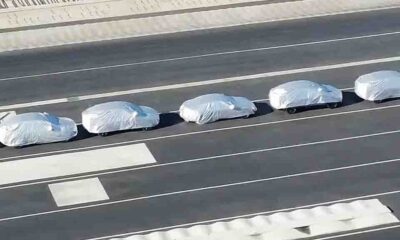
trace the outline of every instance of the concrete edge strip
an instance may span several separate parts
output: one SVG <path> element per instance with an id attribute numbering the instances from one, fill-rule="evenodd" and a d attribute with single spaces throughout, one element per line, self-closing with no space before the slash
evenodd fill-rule
<path id="1" fill-rule="evenodd" d="M 156 12 L 138 13 L 126 15 L 111 16 L 90 18 L 85 19 L 73 20 L 66 22 L 48 23 L 44 24 L 9 28 L 0 28 L 0 33 L 20 31 L 33 30 L 56 27 L 65 26 L 70 26 L 75 25 L 96 23 L 105 22 L 126 20 L 138 18 L 144 18 L 162 16 L 197 12 L 204 11 L 217 10 L 229 8 L 236 8 L 241 7 L 263 5 L 270 4 L 274 4 L 286 2 L 304 1 L 302 0 L 250 0 L 252 1 L 243 2 L 227 3 L 227 2 L 216 5 L 202 6 L 196 6 L 184 8 L 180 8 L 175 10 L 161 10 Z M 32 11 L 37 9 L 21 9 L 5 12 L 1 12 L 0 9 L 0 14 L 5 13 L 20 12 L 25 11 Z M 55 8 L 63 8 L 69 5 L 64 6 L 49 6 L 48 9 Z M 80 5 L 84 6 L 88 3 L 80 3 L 69 6 L 75 6 Z M 112 0 L 100 0 L 106 2 L 112 2 Z"/>
<path id="2" fill-rule="evenodd" d="M 217 222 L 222 221 L 228 221 L 237 219 L 242 218 L 248 218 L 256 216 L 276 213 L 290 211 L 299 210 L 305 208 L 309 208 L 327 205 L 346 202 L 359 200 L 371 198 L 375 198 L 389 195 L 400 194 L 400 190 L 393 190 L 395 191 L 382 192 L 373 194 L 361 195 L 355 197 L 351 197 L 318 203 L 309 204 L 301 206 L 292 207 L 274 210 L 265 211 L 235 216 L 215 219 L 206 220 L 202 221 L 181 224 L 172 226 L 162 227 L 151 229 L 125 233 L 105 236 L 91 238 L 85 240 L 103 240 L 113 238 L 131 236 L 129 235 L 145 234 L 158 231 L 163 231 L 170 230 L 176 228 L 189 227 L 202 224 L 208 224 Z"/>
<path id="3" fill-rule="evenodd" d="M 397 225 L 388 226 L 379 228 L 375 228 L 361 231 L 357 231 L 348 233 L 340 234 L 332 236 L 324 237 L 317 239 L 320 240 L 336 239 L 338 238 L 351 236 L 364 234 L 369 233 L 371 233 L 375 232 L 388 230 L 400 228 L 400 224 L 395 224 Z"/>
<path id="4" fill-rule="evenodd" d="M 213 15 L 218 14 L 218 10 L 202 12 L 198 12 L 138 19 L 114 21 L 101 23 L 95 23 L 76 25 L 65 27 L 57 27 L 39 30 L 30 30 L 8 33 L 8 36 L 0 36 L 0 38 L 4 38 L 0 43 L 0 51 L 7 51 L 64 45 L 89 42 L 147 36 L 201 30 L 261 23 L 289 20 L 328 16 L 353 13 L 391 9 L 400 7 L 396 1 L 396 5 L 391 1 L 383 1 L 382 6 L 369 8 L 361 3 L 357 7 L 344 5 L 339 7 L 337 3 L 326 3 L 316 10 L 319 12 L 310 12 L 310 5 L 313 2 L 305 1 L 303 7 L 304 12 L 295 11 L 291 12 L 285 12 L 286 16 L 278 16 L 272 19 L 266 19 L 265 14 L 252 15 L 251 18 L 242 16 L 235 16 L 238 14 L 237 9 L 241 8 L 233 8 L 223 9 L 233 13 L 224 15 L 229 18 L 217 20 L 220 22 L 198 21 L 192 22 L 193 18 L 203 17 L 209 13 L 208 19 L 218 19 Z M 287 3 L 268 4 L 267 6 L 276 6 L 275 12 L 281 10 Z M 177 16 L 187 19 L 179 23 L 175 23 Z M 141 23 L 129 23 L 133 20 L 141 21 Z M 27 42 L 23 40 L 27 38 L 36 40 Z M 134 28 L 131 26 L 140 26 L 143 28 Z M 372 6 L 380 6 L 373 3 Z M 171 16 L 171 20 L 166 18 Z M 242 8 L 251 8 L 251 6 Z M 272 9 L 266 9 L 270 12 Z M 342 9 L 347 7 L 349 9 Z M 156 22 L 163 22 L 161 24 Z M 299 3 L 295 2 L 290 4 Z"/>
<path id="5" fill-rule="evenodd" d="M 239 239 L 254 240 L 262 238 L 269 239 L 297 239 L 355 230 L 387 224 L 400 222 L 394 215 L 388 207 L 383 205 L 378 199 L 371 199 L 369 200 L 358 200 L 347 203 L 338 203 L 326 206 L 320 206 L 312 208 L 298 209 L 293 211 L 276 213 L 269 215 L 259 215 L 248 218 L 240 218 L 229 221 L 221 221 L 210 224 L 196 225 L 186 228 L 176 228 L 166 231 L 158 231 L 143 235 L 133 235 L 128 237 L 118 238 L 111 238 L 114 240 L 149 240 L 153 239 L 176 240 L 187 240 Z"/>

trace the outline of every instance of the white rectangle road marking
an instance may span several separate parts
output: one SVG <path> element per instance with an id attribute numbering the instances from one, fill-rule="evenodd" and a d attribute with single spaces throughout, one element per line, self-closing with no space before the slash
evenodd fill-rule
<path id="1" fill-rule="evenodd" d="M 134 166 L 146 164 L 157 163 L 145 143 L 138 144 L 100 149 L 95 150 L 55 155 L 5 162 L 0 162 L 0 185 L 50 178 L 72 175 L 100 171 Z"/>
<path id="2" fill-rule="evenodd" d="M 89 178 L 91 179 L 86 179 L 66 182 L 56 183 L 48 185 L 51 193 L 58 207 L 80 204 L 85 203 L 106 200 L 110 200 L 103 186 L 98 178 Z"/>

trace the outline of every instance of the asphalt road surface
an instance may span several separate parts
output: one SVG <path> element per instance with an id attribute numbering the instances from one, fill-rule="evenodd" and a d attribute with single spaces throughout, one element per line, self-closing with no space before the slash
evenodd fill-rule
<path id="1" fill-rule="evenodd" d="M 141 143 L 145 143 L 157 162 L 153 164 L 31 180 L 0 184 L 0 239 L 21 240 L 50 240 L 107 239 L 123 233 L 145 233 L 181 225 L 258 213 L 270 213 L 305 206 L 315 206 L 361 199 L 377 198 L 392 209 L 396 216 L 400 218 L 400 124 L 400 100 L 395 99 L 378 104 L 363 101 L 353 93 L 354 81 L 359 75 L 378 70 L 400 70 L 400 9 L 393 9 L 335 16 L 161 36 L 0 54 L 0 111 L 14 110 L 18 113 L 34 111 L 44 111 L 72 118 L 79 123 L 81 111 L 97 103 L 114 100 L 126 100 L 154 107 L 162 113 L 160 126 L 150 131 L 128 131 L 101 137 L 89 134 L 80 127 L 80 135 L 72 142 L 32 146 L 19 149 L 0 147 L 0 161 L 4 163 L 47 156 L 63 156 L 67 154 Z M 307 109 L 292 115 L 271 109 L 267 97 L 269 89 L 281 83 L 300 79 L 308 79 L 334 85 L 344 91 L 344 105 L 336 109 L 317 108 Z M 255 116 L 248 119 L 227 120 L 201 126 L 183 122 L 175 112 L 184 100 L 203 94 L 214 92 L 247 97 L 255 101 L 259 110 Z M 59 207 L 49 188 L 49 184 L 89 178 L 99 179 L 110 199 Z M 397 240 L 400 236 L 400 225 L 393 225 L 327 236 L 322 239 L 374 239 Z M 0 172 L 1 177 L 15 173 Z"/>

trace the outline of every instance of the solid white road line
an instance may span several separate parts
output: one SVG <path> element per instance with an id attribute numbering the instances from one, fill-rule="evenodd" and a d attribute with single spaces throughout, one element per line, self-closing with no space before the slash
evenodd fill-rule
<path id="1" fill-rule="evenodd" d="M 85 240 L 101 240 L 113 238 L 131 236 L 129 235 L 145 234 L 158 231 L 162 231 L 169 230 L 177 228 L 194 226 L 195 225 L 206 224 L 223 221 L 227 221 L 236 219 L 243 218 L 253 217 L 259 215 L 271 214 L 275 213 L 282 212 L 292 211 L 300 209 L 329 205 L 338 203 L 354 201 L 363 199 L 372 198 L 396 194 L 400 194 L 400 190 L 394 190 L 396 191 L 383 192 L 374 194 L 364 195 L 349 198 L 341 199 L 319 203 L 310 204 L 301 206 L 294 207 L 267 211 L 235 216 L 215 219 L 196 222 L 189 223 L 151 229 L 133 232 L 127 232 L 127 233 L 111 235 L 93 238 L 87 239 Z"/>
<path id="2" fill-rule="evenodd" d="M 144 142 L 139 144 L 129 145 L 116 147 L 99 149 L 90 151 L 86 151 L 38 157 L 12 161 L 0 162 L 0 185 L 12 184 L 22 182 L 38 180 L 92 172 L 102 171 L 120 168 L 156 163 L 156 161 Z"/>
<path id="3" fill-rule="evenodd" d="M 400 56 L 393 57 L 359 61 L 336 64 L 312 67 L 303 68 L 286 70 L 256 74 L 232 77 L 225 78 L 191 82 L 172 84 L 167 85 L 134 89 L 127 90 L 85 95 L 79 96 L 69 97 L 24 103 L 20 103 L 0 106 L 0 111 L 30 107 L 56 104 L 104 98 L 128 95 L 169 90 L 209 85 L 251 80 L 272 77 L 289 75 L 309 72 L 330 70 L 344 68 L 367 65 L 400 61 Z"/>
<path id="4" fill-rule="evenodd" d="M 42 77 L 83 72 L 100 70 L 104 70 L 118 68 L 140 65 L 168 62 L 185 60 L 217 56 L 229 55 L 236 54 L 252 52 L 263 51 L 295 47 L 307 46 L 311 45 L 331 43 L 338 42 L 355 40 L 373 38 L 387 36 L 396 35 L 400 34 L 400 31 L 393 32 L 389 32 L 349 37 L 307 42 L 291 44 L 274 46 L 269 47 L 255 48 L 239 50 L 220 52 L 180 57 L 161 59 L 151 60 L 149 61 L 135 62 L 120 64 L 102 66 L 76 69 L 61 71 L 30 75 L 11 77 L 4 78 L 0 78 L 0 81 L 5 81 L 21 79 Z"/>
<path id="5" fill-rule="evenodd" d="M 99 201 L 109 200 L 109 197 L 106 192 L 103 186 L 98 178 L 91 178 L 89 179 L 85 179 L 73 181 L 51 184 L 48 186 L 51 193 L 58 207 L 68 206 L 73 205 Z"/>
<path id="6" fill-rule="evenodd" d="M 129 144 L 151 141 L 167 139 L 178 137 L 191 136 L 200 134 L 227 131 L 238 129 L 257 127 L 285 123 L 314 119 L 330 117 L 373 111 L 377 111 L 396 108 L 400 107 L 400 103 L 396 105 L 394 105 L 379 107 L 348 111 L 333 113 L 296 118 L 289 119 L 276 121 L 266 122 L 251 124 L 242 125 L 230 127 L 218 128 L 207 130 L 196 131 L 185 133 L 167 135 L 156 137 L 145 138 L 114 143 L 104 144 L 93 146 L 75 148 L 71 149 L 67 149 L 52 151 L 30 154 L 7 157 L 0 158 L 0 162 L 3 161 L 39 156 L 51 154 L 55 154 L 71 152 L 88 150 Z"/>
<path id="7" fill-rule="evenodd" d="M 346 170 L 384 164 L 395 163 L 400 162 L 400 159 L 392 159 L 390 160 L 380 161 L 367 163 L 363 164 L 353 165 L 335 168 L 326 169 L 314 171 L 298 173 L 293 174 L 274 177 L 252 180 L 240 182 L 236 182 L 228 184 L 216 185 L 198 188 L 164 193 L 132 198 L 120 200 L 101 203 L 97 204 L 61 209 L 51 211 L 41 212 L 36 213 L 4 218 L 0 218 L 0 222 L 31 217 L 52 214 L 61 212 L 76 211 L 74 210 L 87 209 L 97 207 L 113 205 L 130 202 L 145 200 L 165 197 L 204 191 L 211 190 L 222 189 L 232 187 L 271 181 L 313 175 Z"/>
<path id="8" fill-rule="evenodd" d="M 393 229 L 400 228 L 400 224 L 396 224 L 398 225 L 394 225 L 385 227 L 377 228 L 361 231 L 354 232 L 343 234 L 342 234 L 331 236 L 320 238 L 317 239 L 319 240 L 324 240 L 333 239 L 350 236 L 359 235 L 367 233 L 369 233 L 381 231 Z"/>
<path id="9" fill-rule="evenodd" d="M 46 183 L 64 181 L 84 178 L 100 176 L 134 171 L 153 168 L 163 167 L 175 165 L 185 164 L 204 161 L 217 159 L 238 156 L 274 151 L 303 147 L 332 143 L 336 142 L 347 141 L 379 136 L 383 136 L 387 135 L 400 133 L 400 130 L 391 131 L 362 135 L 350 137 L 335 139 L 324 140 L 320 141 L 297 144 L 270 148 L 260 149 L 242 152 L 238 152 L 234 153 L 205 157 L 192 159 L 153 165 L 143 166 L 109 171 L 98 173 L 88 174 L 81 176 L 61 178 L 57 179 L 31 182 L 0 187 L 0 190 L 15 188 L 26 186 L 35 185 Z M 0 165 L 1 168 L 1 162 Z"/>

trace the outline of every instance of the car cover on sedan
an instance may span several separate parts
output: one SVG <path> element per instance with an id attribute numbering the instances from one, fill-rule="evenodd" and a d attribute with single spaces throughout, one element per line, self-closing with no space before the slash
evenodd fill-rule
<path id="1" fill-rule="evenodd" d="M 120 101 L 116 101 L 114 102 L 110 102 L 99 104 L 89 108 L 82 112 L 82 123 L 85 129 L 89 132 L 98 134 L 124 130 L 144 128 L 150 128 L 159 124 L 159 113 L 155 110 L 149 107 L 136 105 L 132 103 Z"/>
<path id="2" fill-rule="evenodd" d="M 54 142 L 67 141 L 76 136 L 78 132 L 76 124 L 72 119 L 54 116 L 47 113 L 25 113 L 6 118 L 0 125 L 0 142 L 7 146 L 17 147 L 21 146 Z"/>
<path id="3" fill-rule="evenodd" d="M 306 80 L 298 80 L 282 84 L 278 86 L 271 89 L 269 93 L 269 98 L 271 106 L 277 109 L 285 109 L 298 107 L 303 106 L 307 106 L 342 102 L 342 94 L 341 90 L 329 85 L 321 84 Z"/>
<path id="4" fill-rule="evenodd" d="M 250 116 L 257 111 L 256 105 L 246 98 L 242 97 L 227 96 L 223 94 L 215 94 L 209 94 L 197 97 L 193 99 L 185 101 L 181 106 L 179 110 L 179 114 L 185 121 L 190 122 L 195 122 L 198 124 L 204 124 L 216 121 L 220 119 L 225 119 Z"/>
<path id="5" fill-rule="evenodd" d="M 379 101 L 390 98 L 400 97 L 400 73 L 396 71 L 378 71 L 374 72 L 360 76 L 355 82 L 355 93 L 360 97 L 366 100 L 373 101 Z"/>

